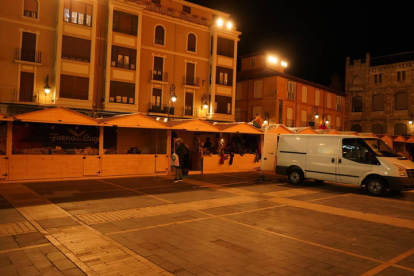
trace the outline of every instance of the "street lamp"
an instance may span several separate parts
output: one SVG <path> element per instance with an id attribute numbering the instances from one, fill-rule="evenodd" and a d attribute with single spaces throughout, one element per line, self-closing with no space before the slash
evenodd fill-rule
<path id="1" fill-rule="evenodd" d="M 314 117 L 316 118 L 314 119 L 319 119 L 319 115 L 318 112 L 316 112 Z"/>
<path id="2" fill-rule="evenodd" d="M 329 124 L 329 120 L 330 119 L 326 118 L 325 124 Z"/>
<path id="3" fill-rule="evenodd" d="M 205 93 L 202 97 L 202 109 L 208 109 L 207 95 L 206 97 Z"/>
<path id="4" fill-rule="evenodd" d="M 47 74 L 46 81 L 46 85 L 44 86 L 44 90 L 45 94 L 49 94 L 51 92 L 51 88 L 48 82 L 49 78 L 49 77 Z"/>
<path id="5" fill-rule="evenodd" d="M 170 95 L 168 107 L 168 114 L 166 119 L 169 120 L 171 107 L 171 102 L 176 102 L 177 98 L 176 94 L 175 93 L 175 85 L 173 84 L 171 84 L 170 89 Z M 165 119 L 164 120 L 165 122 Z"/>
<path id="6" fill-rule="evenodd" d="M 413 123 L 413 118 L 412 114 L 410 114 L 410 118 L 408 122 L 411 126 Z"/>

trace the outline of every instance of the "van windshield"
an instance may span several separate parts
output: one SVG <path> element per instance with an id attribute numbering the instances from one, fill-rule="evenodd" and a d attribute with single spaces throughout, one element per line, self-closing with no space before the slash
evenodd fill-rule
<path id="1" fill-rule="evenodd" d="M 400 155 L 396 154 L 394 150 L 389 147 L 383 140 L 379 139 L 363 139 L 366 143 L 373 151 L 377 156 L 384 157 L 400 157 Z"/>

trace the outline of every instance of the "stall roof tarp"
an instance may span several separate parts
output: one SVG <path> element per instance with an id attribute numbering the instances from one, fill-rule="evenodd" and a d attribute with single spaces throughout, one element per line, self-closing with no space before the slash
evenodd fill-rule
<path id="1" fill-rule="evenodd" d="M 338 135 L 342 134 L 335 129 L 332 129 L 328 132 L 324 134 L 337 135 Z"/>
<path id="2" fill-rule="evenodd" d="M 145 128 L 164 129 L 168 129 L 168 126 L 165 124 L 145 115 L 137 113 L 137 114 L 118 115 L 106 118 L 100 120 L 100 124 L 105 125 L 122 127 Z"/>
<path id="3" fill-rule="evenodd" d="M 356 133 L 358 132 L 352 131 L 341 131 L 341 135 L 355 135 L 356 136 L 361 134 Z"/>
<path id="4" fill-rule="evenodd" d="M 414 136 L 412 136 L 408 139 L 407 139 L 406 143 L 414 143 Z"/>
<path id="5" fill-rule="evenodd" d="M 247 123 L 214 123 L 213 125 L 217 127 L 221 132 L 228 133 L 235 133 L 254 134 L 263 134 L 263 131 Z"/>
<path id="6" fill-rule="evenodd" d="M 400 136 L 398 136 L 394 138 L 394 142 L 404 142 L 405 144 L 406 140 L 403 136 L 398 135 Z"/>
<path id="7" fill-rule="evenodd" d="M 318 134 L 315 130 L 310 127 L 306 127 L 306 128 L 302 129 L 296 133 L 300 134 Z"/>
<path id="8" fill-rule="evenodd" d="M 64 124 L 87 125 L 98 125 L 98 121 L 90 117 L 75 111 L 62 107 L 56 107 L 54 108 L 46 109 L 27 113 L 21 114 L 14 117 L 15 119 L 27 122 L 52 123 Z"/>
<path id="9" fill-rule="evenodd" d="M 203 120 L 199 119 L 191 119 L 185 120 L 176 120 L 170 121 L 166 123 L 171 129 L 182 130 L 192 131 L 203 132 L 220 132 L 219 128 Z"/>
<path id="10" fill-rule="evenodd" d="M 373 137 L 377 138 L 378 136 L 376 134 L 372 133 L 358 133 L 355 135 L 365 137 Z"/>
<path id="11" fill-rule="evenodd" d="M 5 114 L 1 113 L 0 114 L 0 121 L 12 121 L 13 119 Z"/>
<path id="12" fill-rule="evenodd" d="M 268 127 L 266 133 L 277 134 L 290 134 L 294 133 L 285 126 L 280 124 L 278 125 L 273 125 Z"/>

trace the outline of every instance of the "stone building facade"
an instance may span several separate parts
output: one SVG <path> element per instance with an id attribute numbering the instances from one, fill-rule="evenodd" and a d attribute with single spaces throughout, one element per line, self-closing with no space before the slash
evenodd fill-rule
<path id="1" fill-rule="evenodd" d="M 404 135 L 414 135 L 414 128 L 412 124 L 414 109 L 414 52 L 386 56 L 372 58 L 367 54 L 365 60 L 352 60 L 348 57 L 346 61 L 346 68 L 345 91 L 347 95 L 346 102 L 346 120 L 345 129 L 360 132 L 371 132 L 377 134 Z"/>

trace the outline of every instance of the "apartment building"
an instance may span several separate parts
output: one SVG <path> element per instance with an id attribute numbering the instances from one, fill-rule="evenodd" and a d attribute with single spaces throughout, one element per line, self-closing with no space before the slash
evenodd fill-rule
<path id="1" fill-rule="evenodd" d="M 73 109 L 92 116 L 106 116 L 121 113 L 144 113 L 155 117 L 202 118 L 219 121 L 234 121 L 237 54 L 237 44 L 240 34 L 228 14 L 180 0 L 24 0 L 18 0 L 15 5 L 9 5 L 4 1 L 0 3 L 0 10 L 4 11 L 0 17 L 0 48 L 2 55 L 0 62 L 0 113 L 17 114 L 53 106 L 61 106 Z"/>
<path id="2" fill-rule="evenodd" d="M 236 121 L 250 121 L 254 119 L 256 114 L 261 114 L 264 119 L 270 124 L 283 124 L 287 126 L 298 127 L 305 127 L 309 126 L 318 128 L 324 121 L 328 128 L 340 130 L 344 130 L 345 93 L 305 80 L 283 73 L 288 64 L 283 58 L 266 51 L 262 51 L 241 57 L 241 70 L 237 76 L 236 103 Z"/>
<path id="3" fill-rule="evenodd" d="M 347 95 L 346 124 L 346 129 L 362 132 L 371 132 L 377 134 L 404 135 L 414 135 L 413 124 L 414 79 L 413 75 L 414 69 L 414 52 L 371 58 L 369 52 L 364 59 L 352 60 L 348 57 L 346 61 L 346 82 L 345 91 Z"/>

